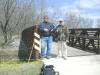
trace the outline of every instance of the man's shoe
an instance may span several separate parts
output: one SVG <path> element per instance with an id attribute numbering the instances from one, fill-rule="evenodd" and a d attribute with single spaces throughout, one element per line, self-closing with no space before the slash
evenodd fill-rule
<path id="1" fill-rule="evenodd" d="M 49 59 L 52 57 L 48 56 L 45 58 Z"/>
<path id="2" fill-rule="evenodd" d="M 40 58 L 40 60 L 43 60 L 45 58 Z"/>
<path id="3" fill-rule="evenodd" d="M 67 60 L 67 57 L 63 57 L 64 60 Z"/>
<path id="4" fill-rule="evenodd" d="M 58 59 L 62 57 L 60 56 L 55 57 Z"/>
<path id="5" fill-rule="evenodd" d="M 43 60 L 45 57 L 45 56 L 43 56 L 39 58 L 41 59 L 39 60 Z"/>

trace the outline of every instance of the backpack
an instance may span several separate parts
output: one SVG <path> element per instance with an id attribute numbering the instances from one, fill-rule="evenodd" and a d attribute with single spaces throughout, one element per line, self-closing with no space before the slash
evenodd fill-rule
<path id="1" fill-rule="evenodd" d="M 52 65 L 46 65 L 48 66 L 44 65 L 43 65 L 41 69 L 41 71 L 40 75 L 59 75 L 59 72 L 55 72 L 53 68 L 55 67 Z"/>

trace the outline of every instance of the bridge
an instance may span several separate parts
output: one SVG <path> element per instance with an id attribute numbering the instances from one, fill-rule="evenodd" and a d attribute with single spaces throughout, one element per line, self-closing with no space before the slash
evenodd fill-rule
<path id="1" fill-rule="evenodd" d="M 95 52 L 88 51 L 90 50 L 85 51 L 81 49 L 76 48 L 69 46 L 67 46 L 67 56 L 70 57 L 85 56 L 93 55 L 97 55 L 96 54 Z M 56 42 L 53 42 L 52 45 L 51 54 L 54 59 L 57 55 L 58 49 L 57 51 L 58 46 Z"/>
<path id="2" fill-rule="evenodd" d="M 68 49 L 68 56 L 82 56 L 91 55 L 100 54 L 100 28 L 81 28 L 75 29 L 76 28 L 72 29 L 69 29 L 69 42 L 67 47 Z M 36 32 L 38 33 L 38 26 L 32 26 L 32 27 L 25 29 L 22 33 L 22 40 L 25 44 L 25 47 L 27 47 L 27 51 L 26 52 L 24 49 L 20 49 L 24 47 L 19 48 L 19 54 L 23 55 L 26 54 L 27 54 L 26 56 L 28 57 L 31 51 L 31 49 L 33 45 L 34 40 L 33 42 L 34 37 L 33 33 Z M 55 42 L 54 41 L 52 45 L 52 49 L 51 53 L 52 51 L 52 56 L 55 57 L 57 56 L 57 43 Z M 32 55 L 34 56 L 34 49 Z M 21 51 L 23 50 L 24 50 L 25 51 Z M 24 53 L 27 52 L 29 53 Z"/>
<path id="3" fill-rule="evenodd" d="M 80 28 L 76 29 L 69 29 L 69 45 L 72 47 L 78 48 L 84 50 L 82 51 L 87 51 L 87 50 L 91 52 L 96 52 L 94 53 L 100 54 L 100 28 Z"/>
<path id="4" fill-rule="evenodd" d="M 49 59 L 44 59 L 43 62 L 47 65 L 54 65 L 55 69 L 55 70 L 60 72 L 60 75 L 100 75 L 100 55 L 97 54 L 100 54 L 100 36 L 99 38 L 100 34 L 100 29 L 98 28 L 88 28 L 90 29 L 86 28 L 88 29 L 69 29 L 69 42 L 67 48 L 67 53 L 68 59 L 66 60 L 61 59 L 63 58 L 58 59 L 56 58 L 58 50 L 57 47 L 58 47 L 57 42 L 53 42 L 52 45 L 51 54 L 52 58 L 48 60 Z M 22 34 L 22 41 L 24 41 L 20 43 L 20 46 L 24 46 L 19 48 L 19 56 L 21 53 L 22 57 L 25 57 L 25 54 L 28 54 L 26 55 L 27 57 L 30 53 L 32 45 L 34 41 L 32 40 L 34 39 L 33 34 L 35 31 L 36 27 L 34 26 L 31 27 L 26 29 L 25 29 Z M 34 55 L 34 51 L 36 50 L 32 49 L 34 50 L 32 54 L 32 58 Z M 29 53 L 26 53 L 27 52 Z"/>

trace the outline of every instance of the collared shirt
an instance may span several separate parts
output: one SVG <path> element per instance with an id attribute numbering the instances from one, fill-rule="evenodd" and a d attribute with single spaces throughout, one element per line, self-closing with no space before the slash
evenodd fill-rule
<path id="1" fill-rule="evenodd" d="M 42 22 L 39 26 L 39 31 L 41 34 L 41 35 L 45 37 L 52 36 L 53 32 L 55 31 L 55 27 L 52 23 L 48 22 Z M 45 32 L 44 29 L 47 28 L 48 30 L 48 32 Z M 51 31 L 52 30 L 54 31 Z"/>
<path id="2" fill-rule="evenodd" d="M 57 36 L 55 40 L 58 41 L 65 41 L 66 40 L 68 36 L 67 27 L 66 27 L 62 25 L 58 25 L 56 29 L 59 31 L 57 32 L 56 33 Z"/>

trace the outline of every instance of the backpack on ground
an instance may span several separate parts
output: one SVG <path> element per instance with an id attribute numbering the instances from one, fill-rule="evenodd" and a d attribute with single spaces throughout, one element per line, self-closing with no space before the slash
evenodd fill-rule
<path id="1" fill-rule="evenodd" d="M 59 72 L 55 72 L 54 68 L 53 70 L 54 66 L 52 65 L 43 65 L 41 69 L 41 71 L 40 75 L 59 75 Z"/>

